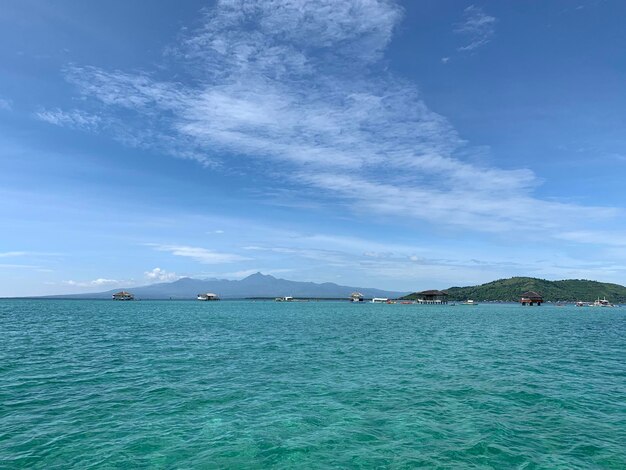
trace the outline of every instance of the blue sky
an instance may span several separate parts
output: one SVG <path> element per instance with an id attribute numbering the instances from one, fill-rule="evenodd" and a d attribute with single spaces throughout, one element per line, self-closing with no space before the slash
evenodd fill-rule
<path id="1" fill-rule="evenodd" d="M 488 2 L 359 0 L 289 0 L 199 2 L 101 2 L 22 0 L 4 3 L 0 13 L 0 202 L 0 296 L 13 296 L 95 291 L 173 280 L 183 276 L 238 279 L 257 271 L 291 279 L 406 290 L 468 285 L 516 275 L 626 282 L 626 226 L 623 183 L 626 176 L 626 104 L 623 18 L 626 6 L 618 1 Z"/>

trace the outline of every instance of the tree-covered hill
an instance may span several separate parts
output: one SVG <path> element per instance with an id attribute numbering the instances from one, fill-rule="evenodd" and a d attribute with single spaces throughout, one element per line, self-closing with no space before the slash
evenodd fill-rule
<path id="1" fill-rule="evenodd" d="M 469 299 L 480 301 L 518 301 L 522 293 L 526 291 L 535 291 L 541 294 L 545 301 L 592 301 L 599 297 L 605 297 L 613 303 L 626 303 L 626 287 L 616 284 L 585 280 L 570 280 L 550 281 L 542 279 L 526 277 L 512 277 L 514 278 L 496 280 L 482 285 L 463 287 L 452 287 L 446 290 L 449 295 L 449 300 L 458 301 Z M 403 298 L 411 300 L 417 298 L 417 292 Z"/>

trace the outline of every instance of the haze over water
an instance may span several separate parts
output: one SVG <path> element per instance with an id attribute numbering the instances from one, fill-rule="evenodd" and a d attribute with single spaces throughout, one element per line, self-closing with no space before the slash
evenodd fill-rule
<path id="1" fill-rule="evenodd" d="M 626 310 L 559 307 L 522 308 L 516 305 L 446 306 L 348 304 L 337 302 L 284 303 L 239 301 L 223 302 L 144 301 L 140 302 L 1 300 L 0 307 L 0 460 L 5 468 L 295 468 L 406 468 L 417 466 L 453 468 L 626 468 Z"/>

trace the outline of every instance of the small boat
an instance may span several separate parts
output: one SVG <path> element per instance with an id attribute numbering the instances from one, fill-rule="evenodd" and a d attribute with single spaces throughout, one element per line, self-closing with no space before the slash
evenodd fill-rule
<path id="1" fill-rule="evenodd" d="M 577 306 L 575 307 L 582 307 L 586 306 L 585 302 L 579 301 L 577 301 L 575 305 Z"/>
<path id="2" fill-rule="evenodd" d="M 389 301 L 389 299 L 387 298 L 373 298 L 371 302 L 374 303 L 388 303 Z"/>
<path id="3" fill-rule="evenodd" d="M 220 300 L 218 296 L 216 294 L 212 293 L 206 293 L 202 294 L 198 294 L 197 296 L 197 300 L 202 301 L 216 301 Z"/>
<path id="4" fill-rule="evenodd" d="M 294 298 L 291 296 L 285 296 L 283 297 L 279 297 L 275 298 L 275 301 L 278 302 L 290 302 L 294 301 Z"/>
<path id="5" fill-rule="evenodd" d="M 476 301 L 469 299 L 461 303 L 463 305 L 478 305 L 478 302 L 474 302 Z"/>

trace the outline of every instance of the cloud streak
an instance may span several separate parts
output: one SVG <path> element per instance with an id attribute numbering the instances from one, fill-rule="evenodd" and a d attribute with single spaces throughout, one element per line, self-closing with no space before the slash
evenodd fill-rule
<path id="1" fill-rule="evenodd" d="M 0 252 L 0 258 L 21 257 L 34 257 L 41 256 L 45 257 L 54 256 L 60 256 L 60 253 L 41 252 L 31 251 L 9 251 L 5 252 Z"/>
<path id="2" fill-rule="evenodd" d="M 32 253 L 24 251 L 23 251 L 11 251 L 7 252 L 0 252 L 0 258 L 17 257 L 27 256 Z"/>
<path id="3" fill-rule="evenodd" d="M 467 38 L 468 42 L 457 49 L 462 52 L 467 51 L 472 51 L 488 43 L 495 32 L 495 25 L 497 21 L 495 17 L 485 14 L 482 8 L 472 5 L 464 9 L 464 21 L 455 28 L 455 33 L 462 35 Z"/>
<path id="4" fill-rule="evenodd" d="M 250 259 L 236 254 L 219 252 L 200 247 L 196 247 L 183 245 L 173 245 L 147 244 L 156 250 L 170 253 L 175 256 L 189 258 L 203 264 L 216 264 L 231 263 L 241 261 L 246 261 Z"/>
<path id="5" fill-rule="evenodd" d="M 65 111 L 58 109 L 52 110 L 41 110 L 34 114 L 36 118 L 47 123 L 59 126 L 83 130 L 96 130 L 102 121 L 100 117 L 80 110 L 75 110 Z"/>

